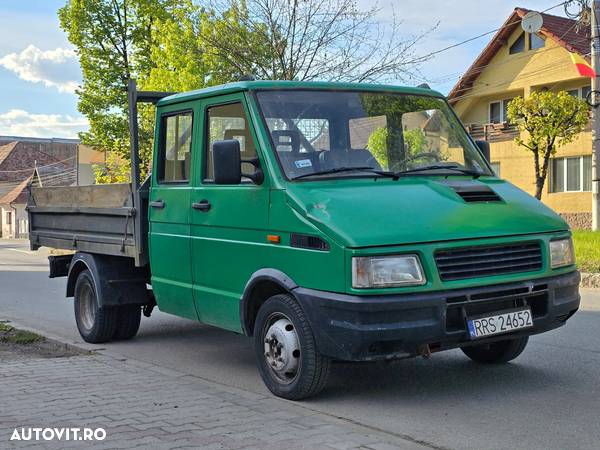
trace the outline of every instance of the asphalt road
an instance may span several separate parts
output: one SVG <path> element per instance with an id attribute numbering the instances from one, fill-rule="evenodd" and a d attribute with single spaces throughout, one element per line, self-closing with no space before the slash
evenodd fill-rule
<path id="1" fill-rule="evenodd" d="M 524 354 L 513 363 L 497 367 L 484 367 L 471 363 L 459 350 L 440 353 L 427 360 L 419 359 L 404 360 L 393 364 L 336 364 L 328 386 L 320 397 L 301 403 L 304 407 L 426 444 L 434 449 L 600 449 L 600 291 L 584 290 L 582 308 L 563 328 L 532 338 Z M 258 393 L 267 393 L 256 370 L 250 339 L 155 311 L 151 318 L 143 320 L 140 332 L 133 341 L 98 345 L 113 354 L 179 370 L 208 380 Z M 49 279 L 44 251 L 29 252 L 26 243 L 0 240 L 0 316 L 76 343 L 81 343 L 75 327 L 71 301 L 64 297 L 65 279 Z"/>

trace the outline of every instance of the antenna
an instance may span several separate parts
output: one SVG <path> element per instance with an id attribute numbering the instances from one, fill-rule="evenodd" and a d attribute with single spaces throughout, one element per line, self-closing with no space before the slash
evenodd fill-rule
<path id="1" fill-rule="evenodd" d="M 531 11 L 524 15 L 521 22 L 521 26 L 523 30 L 529 33 L 534 33 L 538 32 L 541 28 L 543 24 L 543 19 L 542 15 L 538 12 L 534 11 Z"/>

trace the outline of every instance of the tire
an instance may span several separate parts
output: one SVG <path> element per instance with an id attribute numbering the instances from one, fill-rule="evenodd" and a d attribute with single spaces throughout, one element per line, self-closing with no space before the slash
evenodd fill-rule
<path id="1" fill-rule="evenodd" d="M 90 271 L 84 270 L 79 274 L 75 285 L 74 294 L 74 310 L 77 327 L 82 338 L 89 343 L 103 343 L 111 340 L 114 335 L 117 324 L 116 308 L 99 307 L 99 301 L 95 284 Z"/>
<path id="2" fill-rule="evenodd" d="M 315 395 L 323 389 L 328 379 L 330 368 L 330 359 L 319 353 L 310 324 L 300 306 L 290 294 L 278 294 L 268 299 L 259 309 L 254 328 L 254 344 L 259 372 L 267 388 L 276 396 L 291 400 L 301 400 Z"/>
<path id="3" fill-rule="evenodd" d="M 488 344 L 483 344 L 461 348 L 464 354 L 474 361 L 479 363 L 490 364 L 499 364 L 506 363 L 518 357 L 524 350 L 528 342 L 528 336 L 514 339 L 495 342 Z"/>
<path id="4" fill-rule="evenodd" d="M 113 338 L 116 340 L 128 340 L 134 337 L 137 333 L 140 325 L 141 317 L 141 306 L 137 305 L 125 305 L 117 308 L 117 324 Z"/>

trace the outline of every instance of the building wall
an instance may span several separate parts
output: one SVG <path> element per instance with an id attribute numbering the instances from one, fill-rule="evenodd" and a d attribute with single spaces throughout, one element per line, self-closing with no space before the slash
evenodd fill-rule
<path id="1" fill-rule="evenodd" d="M 15 210 L 8 205 L 0 205 L 0 222 L 1 238 L 14 238 L 18 237 L 25 238 L 28 234 L 28 216 L 25 208 L 26 204 L 15 204 L 11 205 L 16 209 L 16 217 L 15 214 Z M 11 224 L 8 223 L 7 218 L 7 213 L 11 212 L 12 218 Z"/>
<path id="2" fill-rule="evenodd" d="M 500 49 L 473 84 L 473 88 L 460 97 L 453 106 L 464 124 L 485 124 L 489 122 L 489 103 L 519 96 L 527 97 L 532 91 L 547 88 L 553 91 L 576 89 L 590 84 L 590 80 L 579 76 L 570 58 L 568 51 L 548 37 L 544 48 L 510 55 L 509 48 L 519 36 L 522 31 L 519 26 L 508 40 L 507 44 Z M 532 195 L 535 191 L 535 173 L 533 156 L 530 151 L 517 145 L 513 135 L 490 143 L 491 161 L 500 164 L 500 176 Z M 573 227 L 586 227 L 591 217 L 591 192 L 569 192 L 549 193 L 550 177 L 548 177 L 542 197 L 542 201 L 568 219 Z M 554 157 L 577 156 L 591 155 L 591 133 L 588 129 L 583 132 L 571 143 L 559 149 Z"/>
<path id="3" fill-rule="evenodd" d="M 78 185 L 90 185 L 95 183 L 95 177 L 93 167 L 94 165 L 105 164 L 106 160 L 105 152 L 96 150 L 94 147 L 88 145 L 80 144 L 78 147 Z"/>

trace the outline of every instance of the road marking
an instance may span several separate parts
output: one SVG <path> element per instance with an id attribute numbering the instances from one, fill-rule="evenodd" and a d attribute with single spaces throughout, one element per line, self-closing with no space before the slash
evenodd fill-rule
<path id="1" fill-rule="evenodd" d="M 26 250 L 22 250 L 14 248 L 7 248 L 7 250 L 8 250 L 21 253 L 30 255 L 34 255 L 38 253 L 35 251 Z"/>

